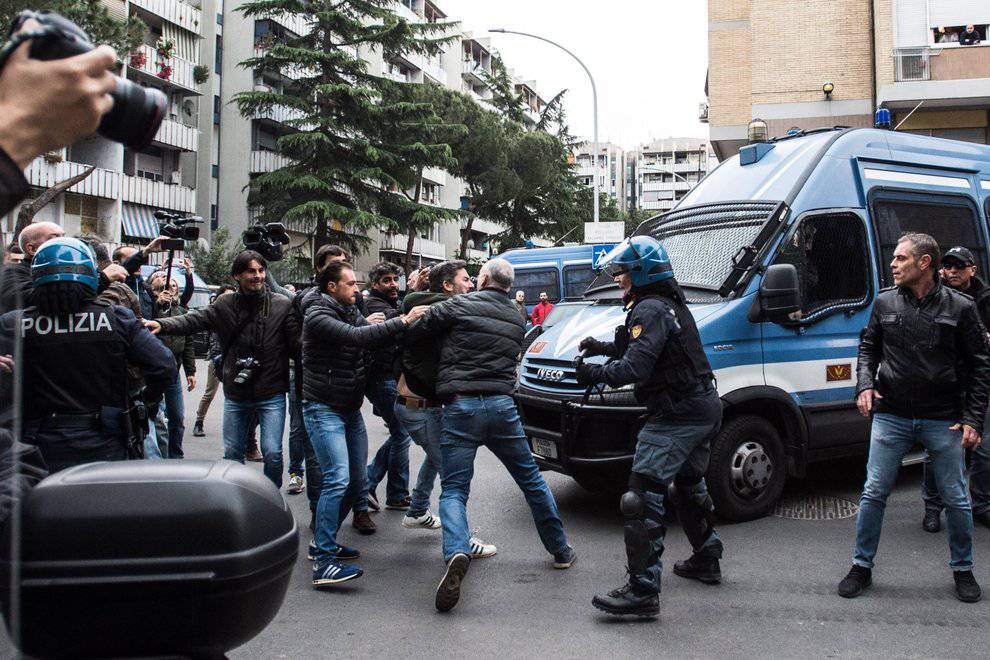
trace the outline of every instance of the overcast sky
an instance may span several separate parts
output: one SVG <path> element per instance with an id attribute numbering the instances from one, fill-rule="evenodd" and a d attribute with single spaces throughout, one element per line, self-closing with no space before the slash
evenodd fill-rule
<path id="1" fill-rule="evenodd" d="M 594 75 L 598 88 L 600 141 L 614 141 L 628 149 L 653 139 L 668 137 L 708 137 L 708 127 L 697 120 L 699 102 L 705 101 L 704 86 L 707 64 L 707 3 L 702 0 L 611 0 L 607 2 L 580 2 L 560 0 L 437 0 L 437 5 L 453 20 L 461 20 L 463 28 L 479 37 L 488 36 L 487 29 L 498 27 L 537 34 L 558 42 L 582 59 Z M 501 53 L 507 65 L 524 78 L 536 80 L 538 90 L 546 99 L 568 88 L 566 107 L 573 134 L 590 139 L 592 135 L 592 98 L 589 81 L 577 63 L 555 47 L 527 37 L 493 33 L 491 45 Z"/>

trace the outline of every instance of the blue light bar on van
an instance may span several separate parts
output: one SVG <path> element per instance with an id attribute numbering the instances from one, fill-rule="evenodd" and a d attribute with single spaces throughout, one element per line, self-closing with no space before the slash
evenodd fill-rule
<path id="1" fill-rule="evenodd" d="M 740 157 L 740 165 L 744 166 L 758 162 L 760 160 L 776 146 L 774 144 L 764 143 L 754 143 L 741 148 L 739 153 Z"/>

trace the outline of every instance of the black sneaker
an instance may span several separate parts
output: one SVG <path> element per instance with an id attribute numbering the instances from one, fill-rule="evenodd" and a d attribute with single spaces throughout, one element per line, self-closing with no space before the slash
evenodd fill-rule
<path id="1" fill-rule="evenodd" d="M 936 509 L 926 509 L 925 512 L 922 524 L 923 529 L 927 532 L 932 533 L 938 533 L 941 529 L 941 511 Z"/>
<path id="2" fill-rule="evenodd" d="M 436 609 L 441 612 L 446 612 L 452 609 L 459 600 L 461 584 L 469 568 L 470 558 L 467 554 L 457 553 L 449 560 L 446 571 L 436 590 L 435 605 Z"/>
<path id="3" fill-rule="evenodd" d="M 368 511 L 353 511 L 352 524 L 353 528 L 363 535 L 370 535 L 376 533 L 376 525 L 371 519 Z"/>
<path id="4" fill-rule="evenodd" d="M 838 594 L 845 598 L 854 598 L 858 596 L 867 588 L 872 584 L 872 570 L 854 564 L 851 568 L 849 572 L 839 584 L 838 589 Z"/>
<path id="5" fill-rule="evenodd" d="M 990 528 L 990 510 L 979 513 L 974 513 L 973 516 L 974 522 L 981 524 L 986 527 Z"/>
<path id="6" fill-rule="evenodd" d="M 575 550 L 569 545 L 562 551 L 554 554 L 554 560 L 553 567 L 556 569 L 566 569 L 571 567 L 576 560 L 577 555 Z"/>
<path id="7" fill-rule="evenodd" d="M 706 584 L 719 584 L 721 581 L 721 574 L 719 560 L 716 558 L 705 556 L 694 553 L 689 559 L 676 562 L 673 569 L 674 574 L 685 578 L 694 579 Z"/>
<path id="8" fill-rule="evenodd" d="M 386 509 L 391 510 L 407 510 L 411 504 L 411 497 L 405 497 L 405 498 L 398 500 L 391 501 L 387 500 L 385 506 Z M 370 501 L 369 504 L 370 507 Z"/>
<path id="9" fill-rule="evenodd" d="M 193 437 L 205 437 L 205 433 L 203 427 L 203 421 L 196 421 L 194 425 L 193 432 Z"/>
<path id="10" fill-rule="evenodd" d="M 613 615 L 627 615 L 643 617 L 655 617 L 659 615 L 659 599 L 656 593 L 637 594 L 631 585 L 627 584 L 606 594 L 595 595 L 592 600 L 593 606 L 600 610 Z"/>
<path id="11" fill-rule="evenodd" d="M 981 600 L 981 589 L 974 576 L 972 571 L 954 571 L 953 575 L 955 583 L 956 593 L 958 600 L 968 603 L 974 603 Z"/>

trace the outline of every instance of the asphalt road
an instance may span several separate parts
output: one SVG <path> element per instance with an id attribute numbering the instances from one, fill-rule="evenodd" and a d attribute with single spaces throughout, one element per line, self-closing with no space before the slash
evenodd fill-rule
<path id="1" fill-rule="evenodd" d="M 386 511 L 373 515 L 379 531 L 371 537 L 358 536 L 347 523 L 339 541 L 361 550 L 365 576 L 331 592 L 312 590 L 310 564 L 305 558 L 309 516 L 305 495 L 286 496 L 303 532 L 298 563 L 286 600 L 275 620 L 258 637 L 230 654 L 232 658 L 598 657 L 875 657 L 879 656 L 980 657 L 990 648 L 990 599 L 971 606 L 954 598 L 945 532 L 933 535 L 921 531 L 920 467 L 905 468 L 889 503 L 873 588 L 857 600 L 840 599 L 834 589 L 849 567 L 856 519 L 800 520 L 775 517 L 718 528 L 726 547 L 723 585 L 708 586 L 672 575 L 671 563 L 690 554 L 690 547 L 676 522 L 670 522 L 660 616 L 657 620 L 611 618 L 590 607 L 591 595 L 623 583 L 625 559 L 617 502 L 588 493 L 564 476 L 546 473 L 579 560 L 571 570 L 556 571 L 540 543 L 524 499 L 502 465 L 483 449 L 479 454 L 468 512 L 472 531 L 499 547 L 496 557 L 472 562 L 457 608 L 443 615 L 433 609 L 434 589 L 443 572 L 439 532 L 401 528 L 401 512 Z M 789 484 L 785 497 L 792 503 L 809 494 L 857 500 L 864 476 L 862 461 L 824 466 L 805 481 Z M 216 459 L 222 455 L 219 437 L 222 402 L 218 396 L 206 421 L 207 438 L 192 438 L 192 416 L 203 385 L 187 396 L 187 457 Z M 976 576 L 990 589 L 990 574 L 982 560 L 990 555 L 990 530 L 980 527 L 976 530 Z M 386 438 L 384 423 L 364 406 L 372 453 Z M 424 454 L 413 444 L 410 471 L 414 476 Z"/>

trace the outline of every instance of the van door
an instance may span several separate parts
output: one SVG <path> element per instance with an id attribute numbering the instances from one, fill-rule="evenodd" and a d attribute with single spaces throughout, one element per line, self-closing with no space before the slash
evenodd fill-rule
<path id="1" fill-rule="evenodd" d="M 863 451 L 868 440 L 869 422 L 858 414 L 854 404 L 856 359 L 860 332 L 867 323 L 877 283 L 874 270 L 866 219 L 860 210 L 830 210 L 805 213 L 795 221 L 777 250 L 773 263 L 794 264 L 799 275 L 802 298 L 800 320 L 786 325 L 764 322 L 763 327 L 764 372 L 767 385 L 787 391 L 805 416 L 808 432 L 805 461 L 811 461 Z"/>

